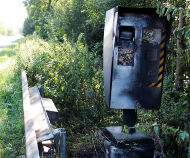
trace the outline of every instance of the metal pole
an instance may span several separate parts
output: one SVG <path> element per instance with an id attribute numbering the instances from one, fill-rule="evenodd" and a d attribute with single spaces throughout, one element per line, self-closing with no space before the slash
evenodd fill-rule
<path id="1" fill-rule="evenodd" d="M 123 131 L 125 124 L 128 128 L 129 126 L 129 133 L 134 133 L 135 132 L 135 128 L 134 127 L 137 121 L 137 111 L 133 109 L 124 109 L 123 112 L 123 124 L 122 129 Z"/>
<path id="2" fill-rule="evenodd" d="M 66 158 L 66 132 L 63 127 L 60 132 L 60 158 Z"/>

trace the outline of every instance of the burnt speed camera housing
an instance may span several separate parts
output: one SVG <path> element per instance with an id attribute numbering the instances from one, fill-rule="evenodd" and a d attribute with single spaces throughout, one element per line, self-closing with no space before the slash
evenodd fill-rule
<path id="1" fill-rule="evenodd" d="M 149 109 L 159 109 L 161 104 L 161 98 L 163 81 L 164 71 L 164 66 L 166 58 L 166 54 L 169 37 L 171 23 L 164 17 L 159 17 L 154 8 L 130 8 L 116 7 L 106 12 L 106 16 L 104 32 L 104 46 L 103 50 L 104 52 L 103 56 L 104 64 L 104 83 L 106 102 L 110 108 L 117 109 L 136 109 L 140 108 Z"/>

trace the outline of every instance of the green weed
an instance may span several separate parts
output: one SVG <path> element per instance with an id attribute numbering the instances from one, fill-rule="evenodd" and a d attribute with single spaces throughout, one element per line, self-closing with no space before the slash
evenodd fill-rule
<path id="1" fill-rule="evenodd" d="M 24 140 L 23 138 L 24 134 L 23 115 L 22 110 L 21 89 L 21 83 L 19 70 L 15 65 L 15 56 L 18 50 L 16 45 L 13 45 L 9 47 L 0 52 L 0 79 L 1 77 L 0 84 L 0 137 L 0 157 L 5 158 L 14 158 L 24 154 L 25 149 L 24 148 Z"/>

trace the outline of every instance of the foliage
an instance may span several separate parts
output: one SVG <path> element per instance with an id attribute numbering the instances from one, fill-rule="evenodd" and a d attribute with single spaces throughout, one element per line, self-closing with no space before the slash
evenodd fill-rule
<path id="1" fill-rule="evenodd" d="M 104 21 L 106 10 L 114 7 L 118 5 L 123 6 L 128 6 L 133 7 L 138 5 L 138 7 L 143 6 L 152 6 L 149 0 L 144 1 L 146 2 L 140 2 L 139 0 L 131 1 L 125 1 L 121 0 L 117 1 L 111 0 L 81 0 L 74 0 L 66 1 L 68 0 L 50 1 L 46 0 L 42 1 L 38 0 L 25 0 L 25 4 L 28 10 L 28 18 L 33 20 L 35 24 L 35 30 L 42 38 L 51 40 L 55 39 L 61 42 L 66 33 L 68 39 L 72 41 L 76 41 L 79 35 L 83 32 L 85 41 L 88 44 L 89 48 L 94 48 L 95 43 L 102 42 L 103 38 Z M 98 52 L 102 54 L 102 51 Z"/>
<path id="2" fill-rule="evenodd" d="M 173 25 L 172 36 L 171 41 L 172 45 L 170 45 L 171 51 L 172 54 L 169 54 L 168 59 L 173 60 L 174 60 L 175 58 L 176 62 L 177 63 L 171 62 L 170 61 L 168 62 L 176 66 L 176 73 L 178 69 L 181 69 L 181 72 L 183 72 L 181 76 L 179 76 L 179 79 L 185 81 L 181 86 L 181 87 L 185 87 L 188 85 L 184 83 L 190 82 L 189 81 L 189 75 L 190 77 L 189 70 L 189 63 L 190 65 L 189 57 L 190 53 L 189 49 L 190 39 L 190 13 L 189 15 L 190 11 L 189 5 L 190 7 L 190 2 L 188 1 L 185 2 L 178 0 L 174 1 L 165 1 L 157 3 L 157 13 L 161 16 L 166 16 L 168 20 L 173 19 Z M 180 25 L 184 25 L 180 27 L 179 28 L 179 14 L 182 13 L 182 17 L 184 18 L 183 24 L 180 24 Z M 183 48 L 179 48 L 179 45 L 183 45 Z M 174 75 L 176 75 L 176 80 L 178 79 L 177 74 Z M 173 69 L 171 73 L 174 73 Z M 178 63 L 180 63 L 178 66 L 177 62 Z M 180 39 L 181 41 L 178 40 Z"/>
<path id="3" fill-rule="evenodd" d="M 171 125 L 175 125 L 177 127 L 181 126 L 182 127 L 184 126 L 184 122 L 187 122 L 189 118 L 189 110 L 188 112 L 189 106 L 189 100 L 188 102 L 189 94 L 189 89 L 186 90 L 186 92 L 182 92 L 175 90 L 174 86 L 174 81 L 172 81 L 172 76 L 170 75 L 171 76 L 166 76 L 164 82 L 165 80 L 165 83 L 163 89 L 162 102 L 162 106 L 160 110 L 162 119 L 162 121 Z"/>
<path id="4" fill-rule="evenodd" d="M 189 96 L 190 94 L 189 88 L 184 88 L 184 91 L 177 91 L 174 87 L 174 82 L 171 75 L 170 75 L 166 77 L 165 76 L 164 83 L 162 99 L 162 107 L 161 107 L 159 116 L 160 120 L 160 136 L 159 134 L 160 138 L 164 142 L 163 149 L 163 153 L 169 157 L 187 157 L 189 140 L 189 134 L 184 130 L 188 130 L 188 121 L 190 118 L 189 110 L 190 108 Z"/>
<path id="5" fill-rule="evenodd" d="M 120 111 L 108 111 L 104 102 L 103 83 L 101 57 L 97 56 L 95 52 L 91 53 L 88 50 L 87 46 L 81 42 L 83 37 L 81 34 L 76 43 L 72 43 L 67 40 L 65 36 L 63 39 L 63 43 L 52 42 L 47 42 L 39 38 L 36 35 L 28 36 L 20 45 L 20 50 L 17 59 L 18 64 L 24 69 L 26 69 L 30 87 L 31 86 L 36 85 L 43 85 L 45 89 L 45 96 L 52 99 L 59 110 L 60 116 L 60 124 L 57 126 L 64 127 L 67 131 L 67 135 L 68 143 L 70 147 L 68 153 L 72 152 L 77 145 L 78 144 L 84 145 L 85 141 L 81 144 L 82 139 L 72 139 L 78 135 L 92 135 L 86 131 L 91 130 L 96 126 L 100 128 L 110 124 L 113 125 L 121 121 Z M 74 156 L 77 153 L 73 153 Z"/>
<path id="6" fill-rule="evenodd" d="M 20 47 L 20 53 L 18 59 L 22 66 L 27 71 L 29 78 L 30 85 L 39 84 L 44 85 L 45 89 L 45 93 L 47 97 L 51 97 L 62 112 L 63 112 L 65 121 L 70 121 L 74 123 L 78 126 L 84 127 L 100 123 L 103 119 L 105 111 L 105 105 L 103 99 L 104 98 L 103 91 L 103 79 L 101 65 L 99 65 L 101 58 L 96 56 L 95 51 L 94 53 L 90 53 L 85 45 L 81 42 L 82 38 L 82 34 L 78 39 L 77 43 L 73 44 L 67 41 L 65 37 L 63 43 L 48 43 L 40 39 L 38 39 L 32 40 L 30 36 Z"/>
<path id="7" fill-rule="evenodd" d="M 21 90 L 20 71 L 17 66 L 14 65 L 16 50 L 17 52 L 17 47 L 15 46 L 9 46 L 11 47 L 7 48 L 0 52 L 0 59 L 4 59 L 0 61 L 0 79 L 1 77 L 0 84 L 0 132 L 0 157 L 5 158 L 14 158 L 24 154 L 25 149 L 24 148 L 24 138 L 23 140 L 24 133 L 23 114 L 22 109 Z"/>
<path id="8" fill-rule="evenodd" d="M 33 33 L 35 29 L 35 25 L 32 19 L 27 18 L 26 20 L 25 18 L 24 24 L 23 31 L 22 31 L 24 36 L 28 35 L 33 34 Z"/>
<path id="9" fill-rule="evenodd" d="M 156 144 L 156 150 L 161 150 L 161 152 L 165 154 L 163 155 L 166 157 L 179 158 L 177 157 L 184 158 L 188 157 L 188 151 L 189 145 L 188 147 L 189 141 L 189 134 L 185 131 L 181 130 L 180 128 L 176 128 L 172 126 L 169 126 L 165 124 L 159 124 L 159 125 L 156 123 L 152 124 L 152 130 L 153 132 L 157 142 L 159 142 L 159 144 Z"/>

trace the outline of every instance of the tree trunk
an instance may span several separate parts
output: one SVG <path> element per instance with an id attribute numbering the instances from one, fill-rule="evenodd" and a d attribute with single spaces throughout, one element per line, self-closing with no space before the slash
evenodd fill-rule
<path id="1" fill-rule="evenodd" d="M 48 7 L 48 11 L 50 11 L 51 4 L 52 0 L 49 0 Z"/>
<path id="2" fill-rule="evenodd" d="M 184 50 L 185 50 L 184 35 L 182 33 L 178 33 L 180 34 L 177 37 L 177 58 L 176 69 L 176 73 L 175 86 L 176 90 L 178 90 L 182 88 L 183 86 L 183 81 L 182 77 L 184 73 L 185 67 L 185 57 Z M 184 16 L 182 11 L 181 10 L 179 14 L 179 18 L 178 29 L 184 28 L 183 27 L 185 26 L 185 16 Z"/>

